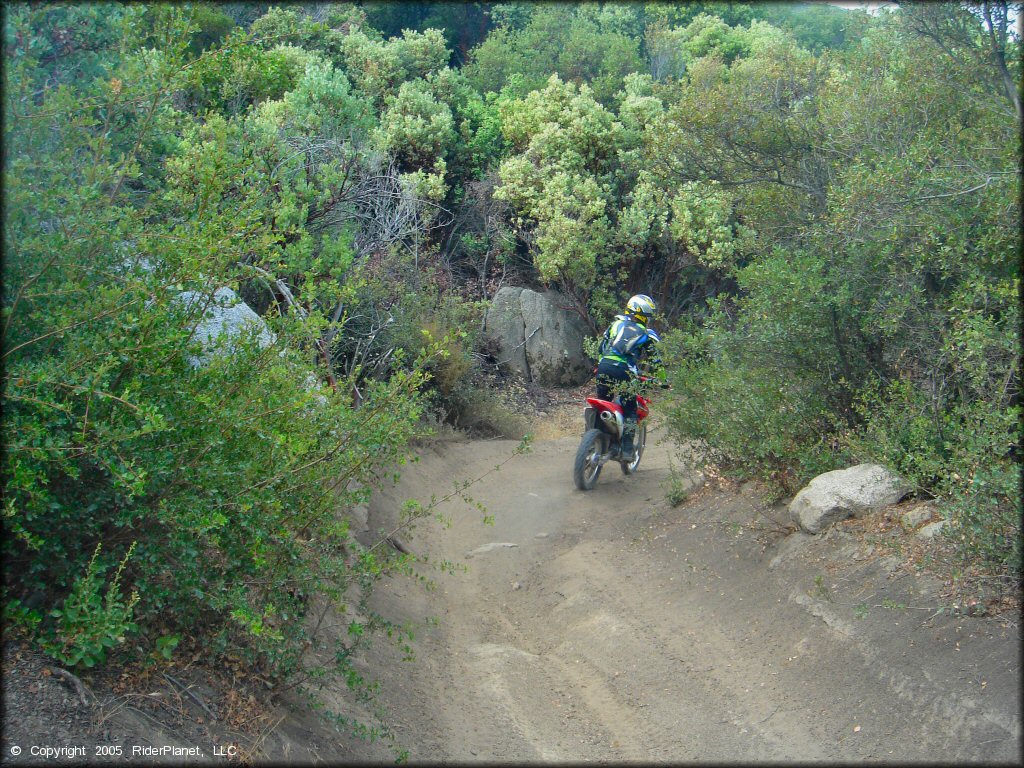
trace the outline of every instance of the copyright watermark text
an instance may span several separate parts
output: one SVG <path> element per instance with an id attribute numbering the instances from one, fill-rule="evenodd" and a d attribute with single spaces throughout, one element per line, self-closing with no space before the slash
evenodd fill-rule
<path id="1" fill-rule="evenodd" d="M 91 754 L 95 757 L 110 758 L 169 757 L 206 757 L 199 746 L 187 747 L 165 745 L 159 746 L 143 746 L 97 745 L 92 748 Z M 21 756 L 57 760 L 73 760 L 83 758 L 90 754 L 89 748 L 79 745 L 72 745 L 55 747 L 34 745 L 27 748 L 17 745 L 11 745 L 9 751 L 10 756 L 15 757 Z M 213 756 L 234 758 L 239 753 L 235 745 L 213 747 Z"/>

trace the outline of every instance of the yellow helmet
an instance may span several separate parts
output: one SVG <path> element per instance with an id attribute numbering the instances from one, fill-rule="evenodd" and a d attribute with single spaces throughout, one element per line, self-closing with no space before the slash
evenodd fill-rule
<path id="1" fill-rule="evenodd" d="M 633 318 L 644 325 L 647 325 L 656 313 L 657 309 L 656 304 L 652 298 L 645 294 L 639 294 L 631 297 L 626 304 L 625 314 Z"/>

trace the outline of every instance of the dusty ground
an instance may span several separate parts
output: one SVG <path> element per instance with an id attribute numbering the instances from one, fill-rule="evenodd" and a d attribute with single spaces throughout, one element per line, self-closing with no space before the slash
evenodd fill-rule
<path id="1" fill-rule="evenodd" d="M 335 733 L 307 713 L 279 708 L 262 720 L 259 733 L 237 741 L 250 756 L 280 762 L 393 762 L 396 746 L 413 762 L 748 762 L 835 761 L 1020 763 L 1019 629 L 1016 615 L 970 616 L 943 610 L 942 584 L 909 568 L 864 534 L 867 523 L 847 523 L 818 538 L 787 532 L 782 508 L 764 507 L 753 488 L 706 481 L 675 508 L 664 499 L 680 461 L 653 429 L 639 473 L 629 478 L 607 464 L 593 492 L 576 491 L 570 473 L 578 436 L 572 414 L 554 405 L 531 453 L 514 458 L 470 492 L 495 520 L 484 526 L 480 511 L 459 502 L 445 507 L 452 525 L 423 524 L 404 542 L 415 553 L 464 563 L 466 570 L 450 576 L 429 571 L 434 588 L 396 577 L 376 591 L 375 608 L 388 618 L 417 625 L 414 663 L 393 646 L 377 645 L 361 666 L 383 684 L 380 699 L 396 743 L 363 741 Z M 214 744 L 234 744 L 229 729 L 200 729 L 203 713 L 189 695 L 166 701 L 189 715 L 183 731 L 109 716 L 96 731 L 98 705 L 82 706 L 72 685 L 24 664 L 16 676 L 5 661 L 4 760 L 11 761 L 11 745 L 45 737 L 55 744 L 128 743 L 145 735 L 155 743 L 202 743 L 210 760 Z M 513 453 L 515 442 L 454 440 L 427 447 L 421 461 L 406 468 L 400 484 L 376 495 L 371 507 L 371 527 L 390 527 L 403 500 L 447 493 L 455 481 L 482 475 Z M 358 715 L 342 692 L 327 690 L 327 703 Z M 40 696 L 50 711 L 32 709 L 32 696 Z"/>
<path id="2" fill-rule="evenodd" d="M 848 523 L 819 538 L 789 532 L 782 507 L 764 507 L 753 488 L 708 482 L 676 508 L 665 502 L 673 454 L 654 431 L 639 474 L 629 478 L 608 464 L 593 493 L 574 490 L 570 465 L 579 435 L 557 437 L 559 419 L 551 418 L 546 438 L 473 491 L 496 521 L 487 527 L 473 508 L 452 506 L 450 528 L 424 527 L 406 543 L 415 552 L 467 564 L 467 572 L 436 578 L 436 590 L 397 580 L 377 593 L 377 609 L 393 620 L 421 623 L 415 664 L 381 646 L 365 667 L 379 673 L 396 740 L 414 762 L 836 761 L 1017 763 L 1020 759 L 1019 634 L 1015 617 L 960 616 L 943 609 L 942 583 L 916 572 L 864 534 L 871 521 Z M 374 524 L 388 526 L 403 499 L 444 493 L 454 480 L 483 474 L 514 451 L 514 442 L 464 442 L 440 446 L 407 471 L 399 486 L 375 498 Z M 346 741 L 325 759 L 393 760 L 387 745 Z"/>

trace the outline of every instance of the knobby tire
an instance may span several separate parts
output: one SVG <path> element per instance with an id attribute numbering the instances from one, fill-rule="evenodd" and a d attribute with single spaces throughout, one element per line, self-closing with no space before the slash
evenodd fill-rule
<path id="1" fill-rule="evenodd" d="M 620 466 L 624 474 L 629 475 L 634 473 L 637 469 L 640 463 L 645 448 L 646 438 L 646 422 L 641 422 L 637 427 L 634 439 L 634 444 L 637 454 L 636 459 L 631 462 L 620 462 Z"/>
<path id="2" fill-rule="evenodd" d="M 595 486 L 602 467 L 600 459 L 604 451 L 605 434 L 599 429 L 590 429 L 585 432 L 575 458 L 574 467 L 574 479 L 576 487 L 580 490 L 592 490 Z"/>

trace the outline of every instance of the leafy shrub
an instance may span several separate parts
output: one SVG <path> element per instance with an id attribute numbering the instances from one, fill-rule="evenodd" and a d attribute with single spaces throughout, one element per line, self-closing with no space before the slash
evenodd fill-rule
<path id="1" fill-rule="evenodd" d="M 768 253 L 750 252 L 733 267 L 737 295 L 708 302 L 714 311 L 700 327 L 683 334 L 675 364 L 683 396 L 671 422 L 678 437 L 701 436 L 743 471 L 784 477 L 791 489 L 819 471 L 855 461 L 881 461 L 904 475 L 923 493 L 943 498 L 957 552 L 970 567 L 1018 577 L 1020 564 L 1019 486 L 1019 347 L 1020 145 L 1013 93 L 996 83 L 999 51 L 978 41 L 1001 39 L 998 17 L 986 21 L 954 7 L 922 6 L 902 13 L 859 21 L 858 43 L 829 62 L 809 56 L 763 25 L 751 25 L 750 49 L 728 66 L 713 55 L 692 61 L 676 102 L 666 110 L 665 130 L 649 134 L 653 147 L 686 170 L 713 156 L 717 162 L 703 173 L 680 172 L 679 183 L 698 175 L 701 189 L 731 179 L 747 189 L 731 201 L 736 222 L 754 222 L 761 242 L 772 231 L 778 244 Z M 746 185 L 761 163 L 773 165 L 774 180 Z M 704 18 L 705 41 L 714 46 L 723 27 Z M 1006 55 L 1019 50 L 1013 36 L 1003 39 Z M 829 75 L 816 77 L 826 63 Z"/>
<path id="2" fill-rule="evenodd" d="M 808 254 L 776 253 L 738 271 L 737 281 L 747 294 L 738 300 L 711 301 L 712 313 L 704 324 L 668 335 L 664 344 L 679 398 L 668 419 L 677 438 L 702 440 L 714 448 L 718 459 L 735 467 L 744 465 L 764 479 L 780 483 L 788 490 L 819 473 L 835 468 L 842 457 L 833 450 L 831 438 L 842 423 L 830 397 L 829 378 L 838 378 L 840 365 L 830 330 L 830 299 L 824 286 L 820 261 Z"/>
<path id="3" fill-rule="evenodd" d="M 304 73 L 307 63 L 320 60 L 318 56 L 284 44 L 266 51 L 253 45 L 249 34 L 236 27 L 220 45 L 212 48 L 189 68 L 187 81 L 181 93 L 188 107 L 194 112 L 200 113 L 210 109 L 231 114 L 241 113 L 250 105 L 280 98 L 295 87 Z"/>
<path id="4" fill-rule="evenodd" d="M 193 22 L 197 28 L 193 34 L 189 49 L 192 54 L 197 55 L 211 47 L 226 37 L 236 25 L 234 19 L 217 8 L 205 5 L 196 5 L 194 9 Z"/>
<path id="5" fill-rule="evenodd" d="M 934 398 L 903 378 L 883 390 L 867 393 L 859 406 L 863 421 L 860 427 L 844 437 L 854 457 L 883 463 L 896 470 L 923 491 L 945 499 L 944 510 L 953 524 L 953 543 L 965 562 L 988 562 L 1013 573 L 1021 567 L 1021 544 L 1019 468 L 1014 459 L 1018 439 L 1019 406 L 1000 411 L 984 401 L 938 408 Z"/>
<path id="6" fill-rule="evenodd" d="M 637 8 L 627 6 L 598 8 L 557 6 L 515 7 L 503 4 L 495 9 L 494 16 L 500 26 L 472 51 L 472 60 L 465 66 L 470 80 L 482 92 L 497 92 L 518 78 L 522 93 L 541 89 L 548 77 L 555 73 L 565 80 L 589 84 L 602 103 L 609 103 L 621 86 L 623 77 L 642 68 L 639 50 L 641 24 Z"/>
<path id="7" fill-rule="evenodd" d="M 320 248 L 322 235 L 304 237 L 303 193 L 316 197 L 305 177 L 286 188 L 291 214 L 260 180 L 253 147 L 270 154 L 279 135 L 256 116 L 226 118 L 217 114 L 184 132 L 164 168 L 138 162 L 150 134 L 178 128 L 171 102 L 188 84 L 187 49 L 190 27 L 186 10 L 168 6 L 159 29 L 165 45 L 124 60 L 110 55 L 102 79 L 62 88 L 27 88 L 39 61 L 25 44 L 8 58 L 5 120 L 6 268 L 3 302 L 5 536 L 3 546 L 7 612 L 38 631 L 46 650 L 66 663 L 95 664 L 137 624 L 139 652 L 169 653 L 168 635 L 196 634 L 211 652 L 246 656 L 276 678 L 306 674 L 306 653 L 325 642 L 301 620 L 311 595 L 322 595 L 342 605 L 354 585 L 367 586 L 401 562 L 379 551 L 363 552 L 350 535 L 344 509 L 364 499 L 376 472 L 399 461 L 423 413 L 424 368 L 437 349 L 424 344 L 403 365 L 365 384 L 363 407 L 353 408 L 347 376 L 336 391 L 322 384 L 328 373 L 312 354 L 326 322 L 319 312 L 287 311 L 267 317 L 272 343 L 257 328 L 201 346 L 195 335 L 217 288 L 251 278 L 253 264 L 296 273 L 301 296 L 313 309 L 335 297 L 339 265 L 321 259 L 346 256 L 345 249 Z M 101 544 L 113 550 L 135 545 L 103 593 Z M 356 640 L 339 638 L 330 649 L 340 675 L 349 677 Z M 27 44 L 39 15 L 26 6 L 7 17 Z M 275 114 L 307 106 L 302 122 L 311 132 L 324 125 L 300 93 Z M 373 616 L 357 626 L 361 638 L 391 627 Z M 46 623 L 36 622 L 27 605 L 32 594 L 42 595 Z M 334 167 L 324 161 L 316 181 L 329 184 Z M 120 583 L 133 584 L 133 597 L 121 597 Z M 196 300 L 179 299 L 186 288 Z M 150 105 L 137 120 L 138 104 Z"/>
<path id="8" fill-rule="evenodd" d="M 124 642 L 126 634 L 138 628 L 131 620 L 133 611 L 140 598 L 135 590 L 126 601 L 119 592 L 122 573 L 135 548 L 133 543 L 118 566 L 105 594 L 101 596 L 102 580 L 97 560 L 102 544 L 98 544 L 83 576 L 75 581 L 69 594 L 60 608 L 54 608 L 49 615 L 55 620 L 53 628 L 41 645 L 48 653 L 59 661 L 70 666 L 80 665 L 90 667 L 103 662 L 109 650 Z"/>
<path id="9" fill-rule="evenodd" d="M 432 166 L 437 158 L 443 158 L 456 138 L 454 122 L 451 110 L 448 105 L 436 99 L 424 81 L 403 82 L 395 95 L 388 99 L 388 107 L 381 117 L 381 127 L 377 140 L 379 147 L 394 154 L 408 169 L 417 169 Z"/>
<path id="10" fill-rule="evenodd" d="M 332 64 L 339 67 L 343 65 L 343 49 L 346 30 L 350 24 L 362 25 L 364 12 L 353 5 L 330 9 L 324 21 L 317 21 L 300 7 L 272 7 L 253 21 L 249 29 L 255 42 L 262 47 L 271 48 L 280 45 L 294 46 L 312 54 L 317 54 L 325 58 Z"/>

